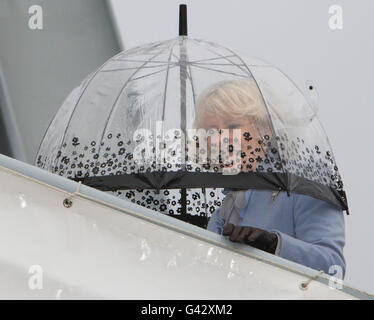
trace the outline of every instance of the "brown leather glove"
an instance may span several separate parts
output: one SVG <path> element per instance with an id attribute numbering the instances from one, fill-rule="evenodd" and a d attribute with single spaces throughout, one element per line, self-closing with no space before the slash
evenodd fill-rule
<path id="1" fill-rule="evenodd" d="M 226 225 L 223 231 L 223 236 L 229 236 L 230 241 L 242 243 L 247 244 L 261 250 L 274 254 L 278 243 L 278 238 L 276 234 L 257 228 L 249 226 L 235 226 L 230 223 Z"/>

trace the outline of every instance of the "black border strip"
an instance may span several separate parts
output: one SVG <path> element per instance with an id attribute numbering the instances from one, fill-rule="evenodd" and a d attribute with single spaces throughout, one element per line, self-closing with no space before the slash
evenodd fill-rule
<path id="1" fill-rule="evenodd" d="M 212 188 L 254 189 L 267 190 L 276 190 L 285 191 L 288 193 L 293 192 L 313 197 L 338 206 L 349 214 L 346 193 L 342 190 L 337 190 L 331 187 L 288 173 L 278 173 L 242 172 L 235 175 L 225 175 L 221 173 L 211 172 L 188 172 L 184 171 L 164 172 L 156 171 L 152 172 L 114 175 L 98 176 L 71 179 L 75 181 L 79 181 L 88 186 L 103 191 L 111 191 L 131 189 L 154 189 L 158 190 L 165 189 Z"/>

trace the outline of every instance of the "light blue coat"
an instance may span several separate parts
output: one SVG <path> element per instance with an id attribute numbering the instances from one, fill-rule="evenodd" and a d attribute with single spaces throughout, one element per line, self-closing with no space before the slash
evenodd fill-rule
<path id="1" fill-rule="evenodd" d="M 343 250 L 345 243 L 345 234 L 344 215 L 341 209 L 336 206 L 308 196 L 291 193 L 289 197 L 286 192 L 280 192 L 273 201 L 274 192 L 265 190 L 247 190 L 246 195 L 246 204 L 240 211 L 239 226 L 251 226 L 274 232 L 278 235 L 278 245 L 275 253 L 281 257 L 326 273 L 334 273 L 337 265 L 342 268 L 343 278 L 345 273 L 345 259 L 343 255 Z M 222 229 L 225 222 L 217 209 L 210 219 L 207 229 L 216 233 L 222 234 Z"/>

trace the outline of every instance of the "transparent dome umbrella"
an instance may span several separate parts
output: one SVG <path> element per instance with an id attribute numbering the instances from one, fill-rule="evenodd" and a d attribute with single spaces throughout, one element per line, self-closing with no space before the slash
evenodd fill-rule
<path id="1" fill-rule="evenodd" d="M 347 211 L 348 207 L 343 185 L 328 139 L 316 115 L 315 109 L 294 83 L 277 68 L 259 60 L 240 56 L 230 49 L 211 42 L 189 38 L 182 21 L 179 36 L 170 40 L 143 45 L 122 52 L 110 59 L 81 83 L 68 97 L 49 126 L 42 142 L 35 162 L 37 166 L 101 190 L 115 192 L 118 196 L 200 226 L 205 227 L 210 216 L 221 204 L 223 197 L 222 188 L 239 189 L 258 189 L 291 192 L 307 195 L 333 204 Z"/>

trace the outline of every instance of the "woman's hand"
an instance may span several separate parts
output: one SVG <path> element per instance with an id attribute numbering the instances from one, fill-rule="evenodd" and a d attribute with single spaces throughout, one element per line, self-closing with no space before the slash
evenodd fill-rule
<path id="1" fill-rule="evenodd" d="M 223 236 L 229 236 L 230 241 L 242 243 L 250 245 L 256 248 L 273 254 L 275 253 L 278 241 L 278 236 L 274 233 L 269 232 L 261 229 L 248 226 L 235 226 L 230 223 L 226 225 L 223 231 Z"/>

